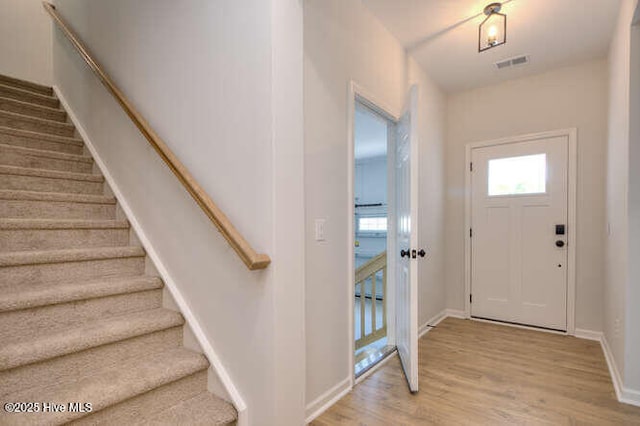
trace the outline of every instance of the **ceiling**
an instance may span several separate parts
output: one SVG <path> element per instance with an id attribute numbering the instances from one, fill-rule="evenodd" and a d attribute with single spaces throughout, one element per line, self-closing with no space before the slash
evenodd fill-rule
<path id="1" fill-rule="evenodd" d="M 620 0 L 513 0 L 503 2 L 503 13 L 507 14 L 507 44 L 494 48 L 478 54 L 478 27 L 484 18 L 482 11 L 491 0 L 361 0 L 404 46 L 438 84 L 447 92 L 460 91 L 534 74 L 558 67 L 592 59 L 601 58 L 606 55 L 618 14 Z M 496 69 L 494 62 L 520 55 L 530 55 L 530 64 L 501 70 Z"/>
<path id="2" fill-rule="evenodd" d="M 387 121 L 360 103 L 356 103 L 355 114 L 355 127 L 354 131 L 355 147 L 355 159 L 360 160 L 382 156 L 386 155 L 387 149 Z"/>

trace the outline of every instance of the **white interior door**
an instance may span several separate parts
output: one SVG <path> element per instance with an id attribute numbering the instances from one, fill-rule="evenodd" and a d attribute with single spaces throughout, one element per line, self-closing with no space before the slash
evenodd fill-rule
<path id="1" fill-rule="evenodd" d="M 471 316 L 562 330 L 567 329 L 567 234 L 574 231 L 567 228 L 568 212 L 568 137 L 562 136 L 472 149 L 472 188 L 471 289 L 472 293 Z"/>
<path id="2" fill-rule="evenodd" d="M 418 169 L 417 165 L 418 151 L 416 118 L 418 96 L 417 87 L 413 86 L 410 91 L 405 110 L 397 126 L 395 161 L 396 231 L 396 344 L 403 369 L 411 392 L 418 392 L 418 317 L 417 294 L 417 259 L 410 254 L 415 252 L 418 244 L 417 195 Z M 405 251 L 407 255 L 401 257 L 401 251 Z"/>

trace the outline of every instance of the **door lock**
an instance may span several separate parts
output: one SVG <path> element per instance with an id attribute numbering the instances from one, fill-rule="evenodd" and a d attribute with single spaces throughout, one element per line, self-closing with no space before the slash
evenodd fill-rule
<path id="1" fill-rule="evenodd" d="M 565 246 L 565 242 L 562 240 L 557 240 L 555 243 L 556 247 L 561 248 Z"/>
<path id="2" fill-rule="evenodd" d="M 417 249 L 406 250 L 402 249 L 400 252 L 401 258 L 404 257 L 410 258 L 417 259 L 418 256 L 422 258 L 426 257 L 426 252 L 424 249 L 416 250 Z"/>

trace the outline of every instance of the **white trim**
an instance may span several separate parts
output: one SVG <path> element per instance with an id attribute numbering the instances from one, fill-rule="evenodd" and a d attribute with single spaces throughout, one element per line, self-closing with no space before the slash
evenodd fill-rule
<path id="1" fill-rule="evenodd" d="M 625 387 L 621 378 L 616 362 L 605 335 L 602 335 L 600 341 L 605 357 L 618 401 L 624 403 L 640 407 L 640 391 L 630 389 Z"/>
<path id="2" fill-rule="evenodd" d="M 351 375 L 317 398 L 306 407 L 306 417 L 305 422 L 308 424 L 318 417 L 344 396 L 352 390 L 352 375 Z"/>
<path id="3" fill-rule="evenodd" d="M 577 338 L 588 340 L 598 341 L 599 342 L 601 341 L 603 337 L 603 333 L 599 331 L 595 331 L 591 330 L 576 328 L 575 331 L 574 336 Z"/>
<path id="4" fill-rule="evenodd" d="M 422 338 L 426 334 L 434 327 L 436 326 L 447 317 L 447 310 L 445 309 L 440 312 L 427 321 L 419 327 L 418 332 L 418 338 Z"/>
<path id="5" fill-rule="evenodd" d="M 418 337 L 421 338 L 440 323 L 447 318 L 452 317 L 450 318 L 466 319 L 464 311 L 452 309 L 444 309 L 419 327 L 418 332 Z"/>
<path id="6" fill-rule="evenodd" d="M 224 387 L 237 411 L 238 415 L 237 425 L 245 426 L 249 424 L 248 407 L 230 377 L 198 322 L 193 312 L 179 290 L 176 284 L 153 247 L 129 205 L 112 176 L 109 172 L 97 151 L 87 132 L 81 124 L 77 116 L 57 85 L 53 87 L 54 91 L 92 156 L 97 166 L 100 170 L 140 241 L 150 259 L 153 263 L 166 286 L 196 338 L 199 344 Z"/>
<path id="7" fill-rule="evenodd" d="M 577 128 L 571 128 L 557 130 L 523 135 L 467 144 L 465 148 L 465 219 L 464 223 L 465 251 L 465 318 L 471 318 L 471 305 L 470 301 L 471 287 L 471 239 L 468 232 L 471 227 L 471 172 L 468 166 L 471 161 L 472 149 L 548 138 L 566 136 L 568 140 L 568 191 L 567 198 L 568 208 L 567 212 L 568 228 L 568 241 L 567 248 L 568 252 L 567 279 L 567 335 L 575 335 L 576 272 L 577 204 Z"/>
<path id="8" fill-rule="evenodd" d="M 348 194 L 347 234 L 348 265 L 347 270 L 347 300 L 352 301 L 355 284 L 354 266 L 355 250 L 355 236 L 353 219 L 355 215 L 354 199 L 355 139 L 355 111 L 356 101 L 362 102 L 369 107 L 385 116 L 389 121 L 398 122 L 398 115 L 393 113 L 389 107 L 371 92 L 358 85 L 355 81 L 351 80 L 348 87 L 348 93 L 347 106 L 348 110 L 347 125 L 347 190 Z M 349 342 L 347 346 L 349 348 L 348 361 L 350 368 L 350 387 L 355 386 L 355 356 L 354 315 L 353 305 L 350 301 L 348 305 L 348 323 L 349 329 L 348 334 Z M 393 287 L 393 276 L 388 272 L 394 269 L 388 267 L 387 280 L 388 289 Z M 387 324 L 389 325 L 389 315 L 387 315 Z"/>
<path id="9" fill-rule="evenodd" d="M 467 317 L 464 311 L 462 310 L 450 309 L 446 309 L 446 316 L 461 319 L 467 319 Z"/>
<path id="10" fill-rule="evenodd" d="M 605 336 L 603 335 L 600 342 L 608 367 L 615 391 L 617 399 L 620 401 L 621 395 L 622 382 L 616 362 L 612 352 Z"/>
<path id="11" fill-rule="evenodd" d="M 347 106 L 348 110 L 347 143 L 347 191 L 348 195 L 347 234 L 347 248 L 348 252 L 347 267 L 347 288 L 348 332 L 348 337 L 349 341 L 347 346 L 348 350 L 349 379 L 349 390 L 355 385 L 355 334 L 354 329 L 355 325 L 353 302 L 355 287 L 355 231 L 354 227 L 355 207 L 354 205 L 355 193 L 355 111 L 357 86 L 352 80 L 349 84 Z M 318 415 L 314 415 L 309 422 Z M 311 417 L 307 414 L 307 418 Z"/>

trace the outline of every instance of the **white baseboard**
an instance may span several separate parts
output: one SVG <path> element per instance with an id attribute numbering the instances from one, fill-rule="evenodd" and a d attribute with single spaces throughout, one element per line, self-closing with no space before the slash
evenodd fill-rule
<path id="1" fill-rule="evenodd" d="M 614 357 L 605 335 L 603 334 L 600 341 L 605 357 L 618 401 L 624 403 L 636 406 L 640 406 L 640 391 L 627 388 L 624 385 L 621 377 Z"/>
<path id="2" fill-rule="evenodd" d="M 427 333 L 434 327 L 436 326 L 443 320 L 447 317 L 447 310 L 445 309 L 437 314 L 419 327 L 418 332 L 418 337 L 421 338 Z"/>
<path id="3" fill-rule="evenodd" d="M 599 331 L 595 331 L 591 330 L 583 329 L 576 328 L 574 334 L 575 337 L 577 338 L 596 341 L 600 342 L 601 341 L 603 337 L 603 333 Z"/>
<path id="4" fill-rule="evenodd" d="M 242 426 L 249 426 L 249 413 L 247 405 L 232 381 L 229 375 L 198 322 L 188 304 L 149 240 L 127 201 L 100 156 L 87 132 L 81 124 L 73 109 L 57 86 L 54 85 L 53 89 L 91 154 L 97 166 L 100 170 L 135 232 L 150 259 L 153 263 L 162 279 L 196 338 L 236 409 L 238 416 L 237 425 Z"/>
<path id="5" fill-rule="evenodd" d="M 306 406 L 306 424 L 310 423 L 339 400 L 351 390 L 351 378 L 348 377 L 342 381 Z"/>
<path id="6" fill-rule="evenodd" d="M 467 317 L 464 310 L 448 309 L 446 309 L 446 316 L 449 317 L 457 318 L 462 319 L 466 319 Z"/>

